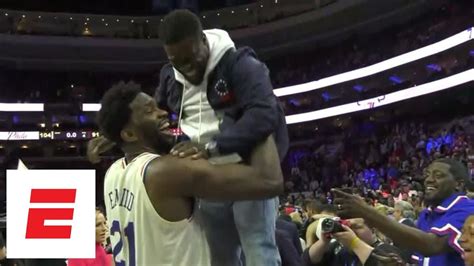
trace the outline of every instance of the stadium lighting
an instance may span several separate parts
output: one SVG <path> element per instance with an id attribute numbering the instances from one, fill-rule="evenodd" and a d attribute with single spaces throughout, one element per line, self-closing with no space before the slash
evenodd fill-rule
<path id="1" fill-rule="evenodd" d="M 457 74 L 435 81 L 416 86 L 388 94 L 360 101 L 310 112 L 286 116 L 286 120 L 287 124 L 292 124 L 316 120 L 354 112 L 366 110 L 383 106 L 432 93 L 455 87 L 459 85 L 474 81 L 474 68 Z"/>
<path id="2" fill-rule="evenodd" d="M 444 51 L 474 39 L 474 27 L 435 43 L 415 50 L 392 58 L 372 65 L 347 72 L 306 83 L 277 89 L 274 90 L 275 95 L 279 97 L 289 95 L 301 93 L 320 89 L 326 87 L 372 75 L 427 57 Z"/>
<path id="3" fill-rule="evenodd" d="M 40 103 L 41 104 L 33 104 L 13 103 L 0 103 L 0 111 L 5 112 L 43 112 L 44 110 L 44 104 Z"/>
<path id="4" fill-rule="evenodd" d="M 88 103 L 84 103 L 82 106 L 82 111 L 87 112 L 96 112 L 100 110 L 101 106 L 100 104 Z"/>
<path id="5" fill-rule="evenodd" d="M 314 111 L 286 116 L 286 120 L 287 124 L 293 124 L 316 120 L 345 114 L 374 108 L 387 105 L 409 99 L 444 90 L 455 87 L 459 85 L 474 81 L 474 69 L 470 69 L 455 75 L 450 76 L 439 80 L 423 84 L 395 92 L 365 100 L 342 105 Z M 100 110 L 100 104 L 83 104 L 82 109 L 85 112 L 96 112 Z"/>
<path id="6" fill-rule="evenodd" d="M 371 109 L 395 103 L 444 90 L 452 88 L 470 82 L 474 81 L 474 68 L 462 72 L 436 81 L 423 84 L 402 90 L 361 101 L 349 103 L 320 110 L 304 113 L 285 116 L 287 124 L 293 124 L 317 120 L 330 117 Z M 0 111 L 15 112 L 42 112 L 44 108 L 43 104 L 12 104 L 0 103 Z M 88 103 L 82 105 L 82 111 L 87 112 L 96 112 L 100 110 L 100 104 Z M 0 140 L 11 139 L 7 132 L 0 132 Z M 30 135 L 17 138 L 26 139 L 32 139 Z M 58 123 L 52 125 L 58 127 Z M 37 137 L 35 135 L 33 139 Z"/>
<path id="7" fill-rule="evenodd" d="M 316 81 L 288 87 L 273 90 L 277 96 L 281 96 L 314 90 L 350 80 L 367 76 L 380 72 L 380 68 L 387 68 L 389 64 L 393 67 L 401 65 L 406 62 L 410 62 L 448 49 L 466 42 L 474 38 L 474 27 L 434 44 L 419 49 L 367 67 L 351 71 Z M 315 120 L 347 113 L 364 110 L 360 105 L 354 109 L 353 103 L 329 108 L 312 112 L 287 116 L 287 121 L 289 124 Z M 44 112 L 44 104 L 0 103 L 0 112 Z M 427 88 L 426 93 L 415 96 L 411 96 L 424 84 L 393 93 L 387 95 L 396 95 L 403 94 L 404 99 L 396 100 L 399 101 L 430 93 L 435 92 L 437 88 Z M 453 77 L 463 77 L 459 84 L 466 83 L 462 80 L 470 79 L 464 74 L 469 73 L 474 77 L 472 69 L 453 76 L 427 84 L 436 84 L 447 79 L 451 81 Z M 87 112 L 96 112 L 100 110 L 100 104 L 91 103 L 87 103 L 82 105 L 82 111 Z M 379 104 L 374 104 L 376 107 L 388 104 L 388 99 Z M 471 79 L 466 82 L 472 81 L 472 77 Z M 442 88 L 447 89 L 448 87 Z"/>

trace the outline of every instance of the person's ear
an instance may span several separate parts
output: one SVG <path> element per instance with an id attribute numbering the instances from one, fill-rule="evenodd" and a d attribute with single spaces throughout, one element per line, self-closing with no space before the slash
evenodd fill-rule
<path id="1" fill-rule="evenodd" d="M 207 38 L 205 34 L 203 32 L 202 34 L 202 45 L 203 45 L 208 48 L 209 46 Z"/>
<path id="2" fill-rule="evenodd" d="M 124 142 L 132 142 L 137 141 L 138 138 L 135 132 L 129 128 L 127 127 L 123 129 L 122 129 L 120 133 L 121 137 Z"/>

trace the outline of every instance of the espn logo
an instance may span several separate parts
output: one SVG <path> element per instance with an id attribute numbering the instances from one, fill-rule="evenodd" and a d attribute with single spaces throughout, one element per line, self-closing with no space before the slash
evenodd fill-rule
<path id="1" fill-rule="evenodd" d="M 29 208 L 26 232 L 26 239 L 53 239 L 62 238 L 69 239 L 71 236 L 71 226 L 67 225 L 63 226 L 45 226 L 45 220 L 73 220 L 74 208 Z M 31 192 L 30 203 L 75 203 L 76 189 L 32 189 Z"/>
<path id="2" fill-rule="evenodd" d="M 7 240 L 8 258 L 95 258 L 95 170 L 7 170 Z"/>

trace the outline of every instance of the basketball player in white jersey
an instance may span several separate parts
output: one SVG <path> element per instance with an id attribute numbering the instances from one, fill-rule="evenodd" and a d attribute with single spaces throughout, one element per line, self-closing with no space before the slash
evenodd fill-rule
<path id="1" fill-rule="evenodd" d="M 204 232 L 200 225 L 200 219 L 195 214 L 195 197 L 220 200 L 249 200 L 273 197 L 281 193 L 283 181 L 276 146 L 271 136 L 256 148 L 248 165 L 243 164 L 213 165 L 205 160 L 181 159 L 167 155 L 172 147 L 174 137 L 169 131 L 168 113 L 158 108 L 154 99 L 141 91 L 136 84 L 122 82 L 107 91 L 102 100 L 102 106 L 97 119 L 100 128 L 105 137 L 115 142 L 125 152 L 125 157 L 115 162 L 109 169 L 105 177 L 104 186 L 105 205 L 109 219 L 111 240 L 116 265 L 131 266 L 165 265 L 174 266 L 210 266 L 210 255 Z"/>

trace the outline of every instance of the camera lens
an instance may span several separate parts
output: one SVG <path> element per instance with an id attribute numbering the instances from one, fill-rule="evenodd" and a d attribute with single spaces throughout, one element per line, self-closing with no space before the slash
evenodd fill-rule
<path id="1" fill-rule="evenodd" d="M 321 227 L 322 232 L 328 233 L 332 232 L 334 228 L 335 222 L 333 219 L 329 218 L 325 218 L 322 222 Z"/>

